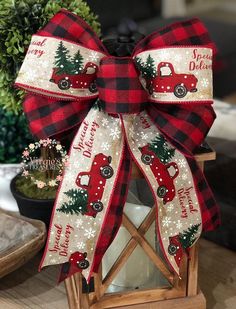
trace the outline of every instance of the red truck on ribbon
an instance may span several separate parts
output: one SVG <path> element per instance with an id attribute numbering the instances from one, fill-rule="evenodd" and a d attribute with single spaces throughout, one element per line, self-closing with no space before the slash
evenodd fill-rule
<path id="1" fill-rule="evenodd" d="M 196 86 L 198 81 L 196 77 L 192 74 L 184 74 L 186 73 L 178 74 L 176 73 L 172 64 L 168 62 L 159 62 L 157 69 L 157 76 L 151 79 L 145 78 L 146 87 L 150 94 L 154 92 L 165 93 L 173 93 L 178 98 L 182 98 L 186 96 L 187 92 L 196 92 L 197 90 Z"/>
<path id="2" fill-rule="evenodd" d="M 88 195 L 87 210 L 85 215 L 90 216 L 96 217 L 97 213 L 103 211 L 103 204 L 101 200 L 103 195 L 104 189 L 106 182 L 106 180 L 112 177 L 114 173 L 113 169 L 110 165 L 112 159 L 111 156 L 107 156 L 101 153 L 100 153 L 95 156 L 91 166 L 90 171 L 86 172 L 80 172 L 77 177 L 76 182 L 77 186 L 85 190 Z M 82 183 L 83 177 L 87 177 L 89 179 L 87 184 Z"/>
<path id="3" fill-rule="evenodd" d="M 89 263 L 87 259 L 86 261 L 87 254 L 86 252 L 82 253 L 78 251 L 77 251 L 72 254 L 71 255 L 69 259 L 69 263 L 72 265 L 77 267 L 82 270 L 87 268 L 89 267 Z"/>
<path id="4" fill-rule="evenodd" d="M 85 258 L 87 258 L 87 252 L 82 253 L 82 252 L 77 251 L 73 253 L 72 253 L 70 257 L 68 262 L 62 264 L 61 272 L 60 275 L 58 283 L 59 283 L 64 280 L 68 277 L 79 271 L 81 272 L 89 267 L 89 261 Z"/>
<path id="5" fill-rule="evenodd" d="M 152 150 L 150 150 L 148 145 L 138 149 L 142 152 L 141 159 L 144 164 L 149 165 L 151 170 L 157 181 L 159 186 L 157 190 L 157 193 L 158 197 L 162 198 L 165 205 L 168 202 L 172 201 L 175 196 L 175 192 L 174 179 L 178 176 L 179 172 L 178 165 L 174 162 L 172 162 L 165 164 L 162 163 Z M 172 177 L 169 173 L 169 167 L 173 167 L 175 171 L 174 175 Z"/>
<path id="6" fill-rule="evenodd" d="M 95 81 L 98 68 L 98 66 L 92 62 L 88 62 L 85 66 L 83 70 L 77 74 L 69 74 L 65 73 L 61 74 L 58 74 L 58 70 L 57 68 L 53 68 L 53 72 L 50 81 L 58 85 L 59 89 L 64 90 L 68 90 L 69 88 L 84 89 L 89 89 L 89 91 L 93 93 L 97 92 L 97 89 Z"/>
<path id="7" fill-rule="evenodd" d="M 168 252 L 170 255 L 174 256 L 174 258 L 178 267 L 180 266 L 180 262 L 184 254 L 184 251 L 181 244 L 179 240 L 179 235 L 174 235 L 176 236 L 169 237 L 169 241 Z"/>

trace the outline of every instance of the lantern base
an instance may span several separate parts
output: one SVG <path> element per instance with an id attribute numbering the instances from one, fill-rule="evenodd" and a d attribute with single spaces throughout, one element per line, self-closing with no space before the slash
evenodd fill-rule
<path id="1" fill-rule="evenodd" d="M 185 309 L 206 309 L 206 300 L 202 292 L 200 290 L 199 293 L 195 296 L 190 296 L 182 298 L 178 298 L 170 300 L 165 300 L 154 302 L 147 303 L 143 304 L 139 304 L 128 306 L 117 307 L 113 307 L 113 309 L 157 309 L 155 308 L 162 309 L 180 309 L 178 308 Z"/>

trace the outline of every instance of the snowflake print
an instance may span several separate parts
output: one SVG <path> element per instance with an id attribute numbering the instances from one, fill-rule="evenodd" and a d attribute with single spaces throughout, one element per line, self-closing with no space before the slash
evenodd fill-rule
<path id="1" fill-rule="evenodd" d="M 179 219 L 176 224 L 176 228 L 180 230 L 183 226 L 183 225 Z"/>
<path id="2" fill-rule="evenodd" d="M 110 144 L 107 142 L 103 142 L 101 146 L 102 150 L 109 150 L 110 148 Z"/>
<path id="3" fill-rule="evenodd" d="M 166 227 L 164 226 L 168 227 L 171 223 L 171 218 L 169 217 L 165 217 L 162 222 L 163 227 Z"/>
<path id="4" fill-rule="evenodd" d="M 133 138 L 135 133 L 134 128 L 133 126 L 129 128 L 129 134 L 131 138 Z"/>
<path id="5" fill-rule="evenodd" d="M 38 75 L 36 71 L 31 69 L 32 70 L 29 69 L 26 73 L 26 79 L 29 81 L 34 81 L 36 79 Z"/>
<path id="6" fill-rule="evenodd" d="M 85 231 L 84 236 L 88 238 L 89 239 L 95 237 L 95 234 L 96 230 L 94 230 L 91 228 L 87 229 L 85 229 Z"/>
<path id="7" fill-rule="evenodd" d="M 180 54 L 176 54 L 174 55 L 174 59 L 176 62 L 180 62 L 182 60 L 182 56 Z"/>
<path id="8" fill-rule="evenodd" d="M 50 263 L 55 264 L 57 262 L 56 259 L 52 259 L 51 258 Z"/>
<path id="9" fill-rule="evenodd" d="M 96 62 L 99 60 L 99 56 L 97 52 L 94 51 L 93 50 L 89 56 L 90 60 Z"/>
<path id="10" fill-rule="evenodd" d="M 147 134 L 143 132 L 141 132 L 141 136 L 142 134 L 141 138 L 144 140 L 147 140 L 148 138 L 148 134 Z"/>
<path id="11" fill-rule="evenodd" d="M 82 226 L 83 222 L 84 221 L 80 218 L 79 218 L 75 221 L 76 227 L 78 227 Z"/>
<path id="12" fill-rule="evenodd" d="M 50 67 L 50 63 L 48 61 L 44 61 L 40 63 L 40 67 L 45 68 L 43 69 L 48 69 Z"/>
<path id="13" fill-rule="evenodd" d="M 107 119 L 105 118 L 103 118 L 102 121 L 102 126 L 106 127 L 108 124 L 109 123 Z"/>
<path id="14" fill-rule="evenodd" d="M 119 139 L 121 131 L 120 133 L 120 130 L 116 127 L 115 129 L 111 129 L 110 137 L 111 135 L 112 137 L 113 140 Z"/>
<path id="15" fill-rule="evenodd" d="M 182 180 L 186 180 L 187 178 L 187 174 L 184 173 L 182 176 Z"/>
<path id="16" fill-rule="evenodd" d="M 79 242 L 77 246 L 79 250 L 80 249 L 84 249 L 85 248 L 85 244 L 83 242 Z"/>
<path id="17" fill-rule="evenodd" d="M 183 168 L 186 166 L 186 161 L 183 159 L 179 159 L 178 162 L 179 166 Z"/>
<path id="18" fill-rule="evenodd" d="M 174 210 L 174 205 L 172 203 L 168 205 L 167 208 L 167 212 L 172 212 L 173 208 Z"/>
<path id="19" fill-rule="evenodd" d="M 162 61 L 165 60 L 169 60 L 170 59 L 170 55 L 169 52 L 164 49 L 162 49 L 158 54 L 158 55 L 161 59 Z"/>
<path id="20" fill-rule="evenodd" d="M 207 78 L 203 78 L 201 81 L 202 86 L 205 88 L 207 88 L 209 85 L 209 80 Z"/>

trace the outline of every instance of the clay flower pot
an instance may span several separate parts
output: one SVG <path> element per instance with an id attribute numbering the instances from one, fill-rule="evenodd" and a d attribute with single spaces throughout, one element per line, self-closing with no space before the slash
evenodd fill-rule
<path id="1" fill-rule="evenodd" d="M 11 191 L 18 205 L 20 214 L 29 218 L 41 220 L 42 221 L 46 224 L 46 225 L 48 229 L 49 225 L 55 199 L 36 199 L 27 197 L 17 190 L 16 186 L 16 182 L 18 175 L 17 175 L 11 180 L 10 187 Z"/>

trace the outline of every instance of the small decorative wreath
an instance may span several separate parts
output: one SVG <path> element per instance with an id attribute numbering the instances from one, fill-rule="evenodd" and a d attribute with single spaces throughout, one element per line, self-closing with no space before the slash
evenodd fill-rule
<path id="1" fill-rule="evenodd" d="M 48 138 L 46 139 L 42 139 L 37 142 L 29 144 L 29 146 L 25 148 L 22 154 L 22 160 L 23 158 L 22 167 L 22 176 L 29 177 L 31 177 L 30 178 L 34 184 L 36 184 L 38 188 L 51 187 L 58 186 L 59 183 L 62 179 L 62 175 L 65 164 L 66 165 L 68 158 L 67 152 L 61 144 L 57 140 Z M 55 149 L 58 154 L 60 154 L 61 159 L 58 164 L 58 162 L 57 161 L 58 173 L 56 179 L 51 179 L 48 181 L 44 181 L 36 179 L 34 175 L 29 171 L 32 164 L 37 163 L 37 161 L 35 157 L 33 157 L 37 149 L 47 148 L 51 149 Z M 40 159 L 37 160 L 40 162 Z"/>

